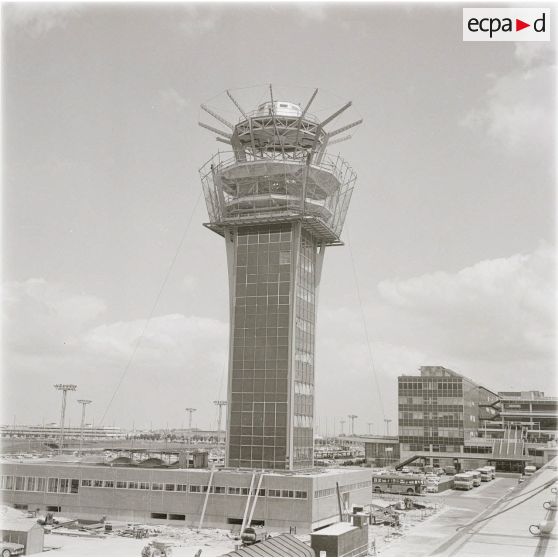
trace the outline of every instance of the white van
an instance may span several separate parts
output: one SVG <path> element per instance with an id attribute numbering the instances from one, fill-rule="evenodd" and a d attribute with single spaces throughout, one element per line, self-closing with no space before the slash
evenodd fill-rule
<path id="1" fill-rule="evenodd" d="M 536 467 L 532 465 L 527 465 L 524 470 L 524 475 L 527 476 L 532 476 L 536 471 Z"/>

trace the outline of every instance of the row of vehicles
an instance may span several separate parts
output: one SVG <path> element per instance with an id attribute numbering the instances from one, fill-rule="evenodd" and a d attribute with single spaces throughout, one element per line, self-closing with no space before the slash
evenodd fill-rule
<path id="1" fill-rule="evenodd" d="M 454 476 L 454 484 L 453 488 L 457 490 L 470 490 L 481 485 L 481 482 L 489 482 L 495 478 L 495 466 L 485 466 L 476 470 L 459 473 Z"/>
<path id="2" fill-rule="evenodd" d="M 372 481 L 372 491 L 377 494 L 386 493 L 396 494 L 417 495 L 433 492 L 438 492 L 438 485 L 440 481 L 440 472 L 435 472 L 431 471 L 419 473 L 407 470 L 402 470 L 402 472 L 380 471 L 373 474 Z M 495 466 L 485 466 L 476 470 L 459 473 L 454 474 L 453 479 L 454 482 L 453 487 L 458 490 L 470 490 L 475 487 L 480 486 L 482 482 L 488 482 L 495 478 Z"/>

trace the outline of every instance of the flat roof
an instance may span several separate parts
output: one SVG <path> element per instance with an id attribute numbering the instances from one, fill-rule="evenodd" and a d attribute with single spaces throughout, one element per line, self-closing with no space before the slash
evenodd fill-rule
<path id="1" fill-rule="evenodd" d="M 366 473 L 371 476 L 371 470 L 363 467 L 325 468 L 318 468 L 301 471 L 292 471 L 249 469 L 225 468 L 221 467 L 211 468 L 187 468 L 165 467 L 145 467 L 118 465 L 107 463 L 93 463 L 80 460 L 70 461 L 57 461 L 56 458 L 38 459 L 29 458 L 24 460 L 18 459 L 11 460 L 5 459 L 1 461 L 5 464 L 22 465 L 30 466 L 67 467 L 87 467 L 101 469 L 144 471 L 153 470 L 171 472 L 186 472 L 209 473 L 213 472 L 218 473 L 235 473 L 241 475 L 263 474 L 267 477 L 321 478 L 352 473 Z"/>
<path id="2" fill-rule="evenodd" d="M 340 522 L 319 530 L 312 534 L 319 535 L 337 536 L 356 529 L 360 528 L 349 523 L 342 523 Z"/>
<path id="3" fill-rule="evenodd" d="M 13 531 L 17 531 L 26 532 L 37 526 L 43 528 L 38 524 L 36 519 L 22 517 L 24 518 L 0 518 L 0 530 Z"/>

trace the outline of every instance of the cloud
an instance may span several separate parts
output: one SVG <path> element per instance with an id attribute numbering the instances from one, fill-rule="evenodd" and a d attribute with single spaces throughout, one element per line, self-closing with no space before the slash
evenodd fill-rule
<path id="1" fill-rule="evenodd" d="M 516 43 L 514 55 L 519 67 L 504 75 L 492 77 L 493 83 L 487 92 L 484 102 L 480 105 L 471 109 L 461 120 L 461 125 L 472 130 L 476 130 L 484 134 L 489 141 L 505 146 L 516 154 L 525 153 L 531 154 L 533 150 L 540 151 L 553 146 L 554 136 L 554 123 L 553 114 L 555 110 L 555 76 L 554 53 L 548 46 L 538 46 L 538 43 Z"/>
<path id="2" fill-rule="evenodd" d="M 191 5 L 184 5 L 184 14 L 179 23 L 180 30 L 188 37 L 194 37 L 209 33 L 215 30 L 222 16 L 222 9 L 207 5 L 202 7 Z"/>
<path id="3" fill-rule="evenodd" d="M 4 343 L 9 349 L 28 354 L 53 353 L 66 354 L 78 345 L 80 336 L 107 309 L 103 300 L 90 295 L 70 292 L 62 285 L 49 283 L 43 279 L 30 279 L 23 282 L 14 282 L 6 284 L 3 290 Z"/>
<path id="4" fill-rule="evenodd" d="M 202 362 L 209 366 L 221 365 L 227 348 L 228 334 L 228 324 L 217 320 L 193 316 L 187 317 L 179 313 L 152 318 L 146 328 L 146 320 L 139 320 L 104 324 L 89 330 L 83 338 L 84 349 L 93 354 L 99 355 L 120 365 L 124 365 L 135 351 L 134 366 L 177 368 L 189 366 L 194 361 L 199 366 Z M 222 350 L 214 350 L 217 345 Z"/>
<path id="5" fill-rule="evenodd" d="M 168 108 L 175 111 L 180 113 L 184 111 L 190 104 L 189 100 L 184 97 L 173 88 L 169 87 L 170 88 L 162 89 L 158 92 L 157 99 L 159 105 L 165 108 Z"/>
<path id="6" fill-rule="evenodd" d="M 551 66 L 555 64 L 555 58 L 556 54 L 554 48 L 550 42 L 515 42 L 515 48 L 514 55 L 523 67 L 527 68 L 542 65 Z"/>
<path id="7" fill-rule="evenodd" d="M 15 29 L 22 30 L 28 33 L 31 37 L 36 38 L 42 36 L 55 29 L 61 29 L 66 28 L 70 20 L 80 14 L 83 7 L 77 4 L 65 3 L 54 4 L 45 3 L 18 2 L 14 3 L 5 4 L 3 8 L 5 21 L 6 25 Z"/>
<path id="8" fill-rule="evenodd" d="M 304 20 L 308 20 L 318 22 L 324 22 L 327 18 L 327 13 L 325 5 L 321 3 L 309 2 L 310 3 L 294 4 L 301 18 L 297 18 L 299 22 L 304 24 L 302 25 L 307 25 L 308 22 Z"/>
<path id="9" fill-rule="evenodd" d="M 179 423 L 186 400 L 207 402 L 198 415 L 202 425 L 215 412 L 210 402 L 218 397 L 218 391 L 228 353 L 228 323 L 210 318 L 177 314 L 157 316 L 150 320 L 106 321 L 106 303 L 97 297 L 73 291 L 62 285 L 50 283 L 42 278 L 6 284 L 3 291 L 4 328 L 3 349 L 4 388 L 12 395 L 3 407 L 6 414 L 9 402 L 22 420 L 37 420 L 36 409 L 40 409 L 54 420 L 56 415 L 52 410 L 53 393 L 44 393 L 45 388 L 62 381 L 76 383 L 80 392 L 95 401 L 98 421 L 106 409 L 112 395 L 116 394 L 107 416 L 111 420 L 122 421 L 131 416 L 139 420 L 145 418 L 145 409 L 153 405 L 159 409 L 152 418 L 158 426 L 169 420 L 175 425 Z M 37 387 L 33 390 L 28 389 L 30 380 Z M 122 377 L 122 386 L 116 391 Z"/>
<path id="10" fill-rule="evenodd" d="M 399 310 L 411 320 L 417 334 L 417 340 L 432 352 L 440 351 L 458 358 L 479 359 L 507 362 L 517 362 L 535 360 L 552 360 L 554 355 L 555 315 L 552 303 L 555 297 L 554 282 L 555 257 L 553 249 L 547 245 L 542 245 L 531 254 L 517 254 L 509 257 L 483 261 L 454 273 L 441 271 L 404 280 L 384 281 L 378 285 L 379 294 L 387 304 Z"/>

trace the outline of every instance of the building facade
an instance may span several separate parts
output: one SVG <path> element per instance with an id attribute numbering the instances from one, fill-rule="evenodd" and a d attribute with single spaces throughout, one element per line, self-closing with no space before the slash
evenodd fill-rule
<path id="1" fill-rule="evenodd" d="M 0 437 L 7 438 L 30 438 L 58 440 L 60 436 L 60 426 L 56 424 L 49 424 L 45 425 L 0 425 Z M 80 439 L 82 432 L 84 440 L 96 440 L 121 439 L 126 437 L 126 433 L 120 427 L 112 426 L 107 426 L 97 427 L 90 425 L 85 425 L 83 430 L 79 427 L 70 427 L 66 426 L 64 430 L 64 436 L 66 440 L 73 439 Z"/>
<path id="2" fill-rule="evenodd" d="M 252 524 L 284 530 L 294 527 L 298 533 L 308 532 L 339 521 L 338 485 L 343 507 L 369 503 L 371 492 L 371 477 L 368 469 L 323 470 L 304 474 L 272 472 L 194 469 L 176 469 L 105 466 L 80 463 L 52 462 L 3 463 L 0 480 L 0 495 L 3 503 L 32 511 L 51 511 L 72 517 L 95 519 L 104 516 L 109 520 L 135 521 L 144 523 L 227 528 L 241 524 L 247 517 L 247 510 L 252 511 Z"/>
<path id="3" fill-rule="evenodd" d="M 442 458 L 452 459 L 469 455 L 485 454 L 491 457 L 492 445 L 481 439 L 481 432 L 486 424 L 499 415 L 499 398 L 497 394 L 461 375 L 449 369 L 439 366 L 422 366 L 419 375 L 403 375 L 398 378 L 399 438 L 402 459 L 418 454 L 429 457 L 433 463 L 443 463 Z"/>
<path id="4" fill-rule="evenodd" d="M 274 101 L 270 86 L 270 100 L 248 114 L 227 91 L 241 115 L 239 123 L 232 125 L 202 104 L 203 109 L 229 127 L 230 133 L 203 126 L 225 137 L 232 148 L 231 154 L 218 153 L 200 171 L 210 221 L 206 226 L 224 237 L 227 253 L 230 299 L 230 330 L 227 441 L 226 464 L 230 467 L 275 469 L 300 469 L 313 467 L 314 361 L 317 294 L 325 246 L 340 244 L 340 235 L 356 177 L 346 162 L 325 153 L 329 138 L 323 127 L 343 112 L 348 105 L 321 122 L 307 111 L 316 92 L 304 108 L 289 102 Z"/>
<path id="5" fill-rule="evenodd" d="M 488 435 L 495 438 L 504 437 L 511 435 L 521 438 L 529 443 L 537 443 L 542 444 L 556 440 L 558 432 L 558 397 L 545 396 L 543 391 L 503 391 L 498 392 L 501 408 L 498 419 L 492 422 L 488 430 Z"/>

